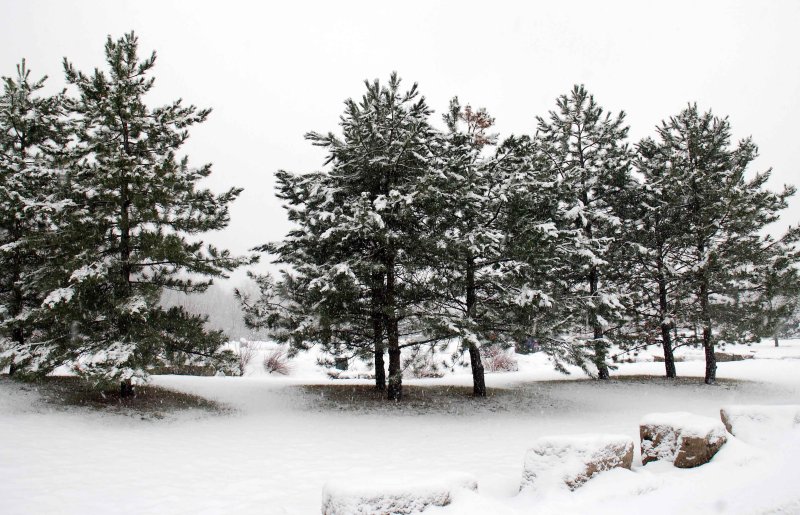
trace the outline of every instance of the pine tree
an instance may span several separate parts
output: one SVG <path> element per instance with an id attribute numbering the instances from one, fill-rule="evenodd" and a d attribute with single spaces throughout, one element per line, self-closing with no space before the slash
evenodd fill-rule
<path id="1" fill-rule="evenodd" d="M 470 106 L 463 107 L 455 97 L 444 119 L 448 131 L 439 137 L 436 172 L 429 175 L 422 188 L 426 201 L 426 238 L 418 250 L 419 267 L 430 272 L 424 277 L 427 288 L 424 322 L 428 339 L 434 341 L 458 339 L 469 356 L 473 379 L 473 394 L 477 397 L 487 396 L 481 350 L 489 346 L 511 347 L 524 335 L 526 327 L 515 314 L 533 302 L 538 302 L 542 294 L 524 296 L 532 291 L 522 279 L 528 260 L 515 258 L 510 237 L 511 226 L 518 224 L 511 209 L 524 186 L 521 170 L 526 166 L 529 147 L 526 140 L 510 138 L 494 150 L 497 137 L 487 132 L 495 122 L 484 109 L 473 110 Z"/>
<path id="2" fill-rule="evenodd" d="M 144 97 L 152 88 L 155 80 L 149 76 L 156 60 L 155 52 L 141 61 L 137 54 L 138 40 L 132 32 L 115 41 L 109 37 L 105 46 L 108 73 L 96 69 L 91 76 L 77 70 L 65 58 L 64 65 L 67 80 L 79 93 L 72 106 L 73 125 L 77 141 L 72 151 L 67 180 L 73 205 L 61 242 L 69 251 L 69 266 L 72 271 L 68 283 L 50 294 L 48 303 L 63 322 L 52 329 L 61 338 L 64 354 L 79 372 L 98 381 L 121 381 L 123 395 L 132 394 L 131 378 L 145 375 L 150 367 L 166 362 L 201 361 L 226 366 L 226 355 L 219 350 L 225 339 L 221 332 L 204 330 L 204 317 L 190 315 L 181 308 L 162 309 L 158 300 L 164 287 L 187 292 L 204 290 L 215 276 L 220 276 L 246 261 L 198 241 L 196 234 L 224 228 L 229 220 L 228 205 L 242 190 L 234 188 L 218 196 L 197 184 L 212 172 L 209 164 L 196 169 L 189 166 L 188 158 L 175 155 L 188 137 L 188 128 L 206 120 L 210 110 L 186 106 L 179 100 L 158 108 L 147 107 Z"/>
<path id="3" fill-rule="evenodd" d="M 681 180 L 667 155 L 662 154 L 660 145 L 650 138 L 646 138 L 638 144 L 635 165 L 641 181 L 632 192 L 627 213 L 623 221 L 627 254 L 626 267 L 628 271 L 630 298 L 628 309 L 631 314 L 631 320 L 636 327 L 634 334 L 646 343 L 659 342 L 664 352 L 665 373 L 667 378 L 676 378 L 676 371 L 673 351 L 678 344 L 674 333 L 684 318 L 679 311 L 680 301 L 686 294 L 683 275 L 687 250 L 685 244 L 686 226 L 683 222 L 685 207 L 680 185 Z"/>
<path id="4" fill-rule="evenodd" d="M 620 319 L 623 310 L 618 289 L 611 275 L 618 263 L 612 262 L 621 225 L 618 202 L 630 185 L 630 152 L 625 141 L 628 129 L 624 124 L 624 113 L 613 116 L 602 109 L 583 86 L 575 86 L 569 95 L 563 95 L 557 99 L 558 111 L 550 111 L 549 120 L 539 117 L 536 144 L 538 161 L 543 173 L 553 184 L 552 194 L 559 201 L 553 216 L 560 238 L 557 249 L 562 282 L 566 291 L 561 294 L 560 307 L 572 324 L 569 332 L 580 332 L 581 325 L 586 324 L 591 327 L 591 337 L 578 336 L 578 342 L 591 342 L 594 355 L 592 359 L 600 379 L 610 378 L 606 361 L 611 324 Z"/>
<path id="5" fill-rule="evenodd" d="M 422 234 L 421 208 L 417 196 L 420 181 L 429 171 L 433 130 L 428 121 L 430 111 L 415 84 L 408 91 L 401 91 L 399 77 L 394 72 L 385 86 L 378 81 L 366 82 L 367 91 L 359 101 L 347 100 L 340 124 L 343 135 L 308 133 L 308 141 L 329 151 L 326 163 L 331 168 L 309 180 L 284 172 L 279 175 L 279 197 L 286 200 L 290 218 L 299 226 L 283 242 L 267 245 L 260 249 L 277 255 L 277 261 L 291 266 L 291 270 L 283 270 L 283 279 L 262 291 L 262 298 L 254 303 L 254 319 L 272 318 L 274 325 L 288 327 L 288 334 L 304 347 L 322 341 L 328 347 L 370 349 L 375 358 L 377 387 L 382 388 L 383 353 L 384 343 L 389 357 L 387 397 L 399 401 L 402 397 L 401 348 L 420 344 L 414 337 L 419 331 L 417 307 L 420 303 L 412 257 Z"/>
<path id="6" fill-rule="evenodd" d="M 680 188 L 683 221 L 685 228 L 682 245 L 687 249 L 684 263 L 687 286 L 691 295 L 687 301 L 690 311 L 690 318 L 699 328 L 706 361 L 705 384 L 713 384 L 716 378 L 715 341 L 715 325 L 724 341 L 732 342 L 747 337 L 748 329 L 740 323 L 748 318 L 744 315 L 752 306 L 754 298 L 746 284 L 754 282 L 754 264 L 763 257 L 763 240 L 759 233 L 764 227 L 778 218 L 778 212 L 786 206 L 786 199 L 794 193 L 794 188 L 788 187 L 778 194 L 763 189 L 770 172 L 756 174 L 750 181 L 745 179 L 747 168 L 757 155 L 757 148 L 750 138 L 742 140 L 733 148 L 730 143 L 730 125 L 727 119 L 721 119 L 708 112 L 700 114 L 696 105 L 692 105 L 659 126 L 660 153 L 672 169 L 673 179 Z"/>
<path id="7" fill-rule="evenodd" d="M 42 307 L 45 294 L 58 278 L 52 267 L 54 255 L 59 252 L 52 235 L 65 204 L 59 197 L 59 189 L 63 175 L 58 166 L 59 153 L 67 138 L 63 120 L 63 95 L 42 96 L 40 91 L 44 86 L 46 77 L 33 81 L 24 60 L 17 67 L 17 78 L 2 78 L 4 87 L 0 103 L 0 369 L 6 361 L 12 374 L 19 368 L 38 367 L 46 349 L 38 337 L 46 314 Z"/>
<path id="8" fill-rule="evenodd" d="M 800 234 L 800 229 L 793 227 L 782 237 L 776 240 L 768 236 L 764 237 L 759 257 L 753 264 L 751 284 L 751 293 L 752 299 L 748 304 L 752 306 L 746 318 L 751 321 L 755 336 L 773 339 L 775 347 L 779 347 L 779 338 L 787 336 L 796 324 L 795 315 L 800 305 L 800 271 L 796 268 L 800 257 L 797 245 Z"/>

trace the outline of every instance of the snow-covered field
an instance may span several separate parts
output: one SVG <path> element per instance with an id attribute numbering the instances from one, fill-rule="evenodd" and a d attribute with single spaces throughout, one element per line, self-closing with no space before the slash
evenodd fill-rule
<path id="1" fill-rule="evenodd" d="M 664 364 L 646 361 L 621 365 L 615 376 L 636 376 L 604 383 L 587 380 L 579 373 L 566 377 L 553 371 L 541 355 L 519 356 L 520 372 L 487 375 L 489 388 L 503 388 L 488 400 L 475 400 L 454 395 L 426 403 L 370 404 L 369 409 L 358 410 L 359 403 L 332 402 L 322 389 L 304 389 L 301 385 L 343 383 L 329 380 L 308 355 L 297 357 L 291 377 L 265 376 L 255 362 L 243 378 L 162 376 L 152 379 L 155 384 L 211 398 L 234 408 L 228 413 L 185 412 L 157 420 L 45 404 L 36 392 L 5 380 L 0 382 L 0 514 L 94 513 L 98 514 L 185 513 L 319 514 L 323 486 L 328 480 L 366 486 L 377 479 L 402 484 L 455 471 L 476 476 L 480 492 L 460 491 L 449 507 L 427 509 L 426 514 L 579 513 L 800 513 L 797 465 L 800 461 L 800 430 L 787 431 L 755 445 L 732 437 L 710 463 L 695 469 L 678 469 L 657 461 L 642 468 L 637 450 L 632 471 L 618 469 L 600 474 L 572 493 L 565 489 L 518 493 L 525 451 L 539 436 L 596 433 L 622 434 L 638 440 L 638 422 L 646 413 L 682 411 L 718 418 L 721 406 L 733 404 L 800 404 L 800 341 L 784 341 L 778 350 L 769 342 L 738 350 L 753 352 L 756 359 L 719 363 L 719 378 L 735 379 L 707 388 L 699 379 L 669 384 L 660 378 Z M 464 371 L 440 379 L 404 380 L 405 385 L 470 385 L 470 376 Z M 703 361 L 677 362 L 679 376 L 702 376 Z"/>

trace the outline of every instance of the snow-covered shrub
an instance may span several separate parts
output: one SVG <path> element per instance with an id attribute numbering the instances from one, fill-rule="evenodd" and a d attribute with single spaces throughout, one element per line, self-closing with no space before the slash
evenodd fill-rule
<path id="1" fill-rule="evenodd" d="M 518 364 L 516 359 L 508 349 L 504 349 L 496 345 L 481 346 L 481 353 L 485 370 L 489 372 L 512 372 L 518 370 Z"/>
<path id="2" fill-rule="evenodd" d="M 266 356 L 263 362 L 263 366 L 265 371 L 271 374 L 289 375 L 291 371 L 288 354 L 285 348 L 281 347 L 277 347 L 269 352 Z"/>
<path id="3" fill-rule="evenodd" d="M 430 506 L 447 506 L 452 502 L 453 494 L 457 489 L 465 489 L 477 491 L 478 487 L 476 479 L 468 474 L 458 473 L 435 477 L 428 480 L 415 480 L 410 482 L 399 479 L 375 481 L 371 484 L 336 481 L 329 482 L 324 486 L 322 496 L 322 515 L 381 514 L 408 514 L 421 512 Z"/>

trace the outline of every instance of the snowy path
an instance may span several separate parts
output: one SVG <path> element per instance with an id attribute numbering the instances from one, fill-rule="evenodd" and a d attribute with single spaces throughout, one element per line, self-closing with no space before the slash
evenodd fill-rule
<path id="1" fill-rule="evenodd" d="M 234 407 L 235 413 L 223 415 L 189 413 L 162 421 L 144 421 L 123 416 L 52 408 L 37 401 L 37 396 L 4 380 L 0 384 L 0 512 L 7 514 L 38 513 L 241 513 L 246 514 L 319 513 L 321 486 L 329 479 L 368 480 L 376 475 L 401 477 L 450 471 L 470 472 L 479 479 L 480 495 L 464 493 L 452 506 L 429 513 L 526 513 L 535 508 L 536 513 L 637 513 L 697 513 L 717 510 L 728 513 L 800 512 L 800 497 L 794 465 L 800 460 L 800 440 L 795 433 L 778 454 L 736 442 L 725 447 L 710 465 L 694 470 L 679 470 L 656 463 L 632 472 L 614 471 L 597 477 L 575 493 L 554 492 L 544 497 L 517 495 L 524 451 L 537 436 L 595 432 L 623 433 L 638 439 L 638 420 L 647 412 L 685 410 L 717 418 L 720 405 L 740 403 L 800 403 L 800 360 L 758 359 L 720 364 L 720 376 L 757 381 L 729 383 L 709 388 L 693 382 L 671 386 L 662 382 L 614 381 L 605 385 L 590 381 L 527 382 L 561 377 L 536 363 L 522 363 L 522 373 L 489 375 L 489 386 L 514 386 L 514 392 L 501 397 L 504 410 L 468 412 L 471 400 L 457 400 L 442 413 L 406 413 L 400 405 L 365 414 L 344 410 L 323 410 L 295 384 L 307 379 L 158 377 L 157 384 L 213 398 Z M 659 363 L 622 364 L 618 375 L 661 374 Z M 678 374 L 701 374 L 702 362 L 678 363 Z M 464 375 L 437 380 L 406 381 L 410 384 L 465 383 Z M 786 348 L 787 355 L 797 351 L 797 347 Z"/>

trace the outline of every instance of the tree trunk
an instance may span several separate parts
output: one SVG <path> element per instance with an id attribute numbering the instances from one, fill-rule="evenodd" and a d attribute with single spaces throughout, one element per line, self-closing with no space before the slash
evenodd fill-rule
<path id="1" fill-rule="evenodd" d="M 385 260 L 386 268 L 386 280 L 385 301 L 387 310 L 385 315 L 389 361 L 389 372 L 387 394 L 388 400 L 398 401 L 402 400 L 402 385 L 401 352 L 399 345 L 399 337 L 398 322 L 395 301 L 395 282 L 394 255 L 389 251 Z"/>
<path id="2" fill-rule="evenodd" d="M 473 343 L 469 343 L 469 352 L 471 363 L 473 383 L 473 397 L 486 397 L 487 393 L 485 381 L 484 367 L 481 360 L 480 349 Z"/>
<path id="3" fill-rule="evenodd" d="M 374 365 L 375 369 L 375 386 L 377 391 L 385 391 L 386 387 L 386 375 L 384 359 L 383 329 L 384 323 L 383 315 L 380 311 L 381 303 L 380 295 L 377 291 L 373 290 L 372 322 L 373 326 Z"/>
<path id="4" fill-rule="evenodd" d="M 716 377 L 716 361 L 714 353 L 714 346 L 712 338 L 712 329 L 709 308 L 709 300 L 707 279 L 704 276 L 701 280 L 700 300 L 701 304 L 701 316 L 703 323 L 702 334 L 706 365 L 705 370 L 705 384 L 711 385 L 715 383 Z"/>
<path id="5" fill-rule="evenodd" d="M 775 347 L 779 347 L 779 340 L 778 335 L 774 335 L 774 345 Z"/>
<path id="6" fill-rule="evenodd" d="M 12 377 L 15 373 L 17 369 L 16 364 L 13 357 L 12 356 L 12 360 L 9 365 L 8 375 Z"/>
<path id="7" fill-rule="evenodd" d="M 660 323 L 662 338 L 662 342 L 664 353 L 664 357 L 666 377 L 670 379 L 676 378 L 676 370 L 672 346 L 671 331 L 671 324 L 665 321 L 669 314 L 666 280 L 663 271 L 663 261 L 659 258 L 658 266 L 659 270 L 658 277 L 659 299 L 659 312 L 661 319 Z"/>
<path id="8" fill-rule="evenodd" d="M 594 357 L 593 361 L 597 368 L 598 372 L 598 379 L 607 381 L 610 377 L 606 361 L 607 350 L 602 327 L 597 318 L 597 308 L 595 305 L 591 311 L 594 341 L 593 346 Z M 593 302 L 597 300 L 598 296 L 598 272 L 597 267 L 593 265 L 591 268 L 589 277 L 590 293 Z M 591 229 L 589 228 L 588 232 L 591 238 Z"/>
<path id="9" fill-rule="evenodd" d="M 473 382 L 473 397 L 486 397 L 485 375 L 480 353 L 480 350 L 474 341 L 470 341 L 468 344 Z M 475 311 L 477 300 L 475 280 L 475 267 L 473 258 L 471 256 L 467 259 L 466 268 L 466 299 L 467 317 L 470 322 L 474 319 Z"/>
<path id="10" fill-rule="evenodd" d="M 384 274 L 377 272 L 372 273 L 371 298 L 371 316 L 373 328 L 373 345 L 375 377 L 375 386 L 378 391 L 386 391 L 386 375 L 384 358 L 385 346 L 383 342 L 384 328 L 384 309 L 385 299 L 384 292 L 385 288 L 384 283 Z"/>
<path id="11" fill-rule="evenodd" d="M 135 392 L 134 387 L 130 379 L 127 379 L 120 382 L 120 398 L 129 398 L 135 396 Z"/>

